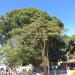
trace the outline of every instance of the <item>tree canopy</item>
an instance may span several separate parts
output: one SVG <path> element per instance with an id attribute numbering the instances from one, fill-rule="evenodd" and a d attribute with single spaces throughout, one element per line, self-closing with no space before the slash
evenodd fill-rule
<path id="1" fill-rule="evenodd" d="M 33 65 L 37 65 L 41 63 L 42 61 L 43 53 L 46 57 L 47 55 L 47 50 L 49 55 L 49 60 L 53 62 L 61 58 L 63 58 L 63 55 L 61 50 L 64 45 L 64 42 L 62 38 L 61 38 L 64 28 L 64 26 L 62 22 L 56 17 L 48 15 L 46 11 L 45 13 L 44 11 L 33 8 L 27 8 L 25 9 L 19 9 L 12 11 L 8 13 L 4 16 L 1 16 L 0 19 L 0 31 L 1 35 L 4 35 L 5 37 L 4 42 L 5 40 L 4 45 L 4 47 L 2 49 L 4 50 L 7 60 L 7 61 L 9 64 L 9 65 L 13 64 L 11 65 L 16 65 L 20 64 L 25 65 L 29 63 L 32 63 Z"/>

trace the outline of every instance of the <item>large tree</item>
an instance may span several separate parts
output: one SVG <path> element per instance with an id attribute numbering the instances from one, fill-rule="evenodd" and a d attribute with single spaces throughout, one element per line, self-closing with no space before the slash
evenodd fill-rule
<path id="1" fill-rule="evenodd" d="M 63 39 L 61 37 L 62 31 L 64 30 L 64 26 L 62 22 L 58 19 L 55 17 L 51 16 L 50 17 L 47 13 L 37 9 L 33 8 L 28 8 L 26 9 L 20 9 L 12 11 L 6 14 L 6 16 L 2 17 L 1 16 L 0 26 L 1 24 L 0 28 L 2 28 L 1 33 L 6 36 L 6 47 L 5 45 L 3 49 L 6 53 L 5 54 L 7 58 L 7 61 L 8 63 L 13 65 L 19 63 L 19 64 L 22 63 L 22 65 L 27 65 L 25 64 L 32 63 L 33 65 L 37 65 L 40 64 L 43 60 L 45 56 L 46 58 L 48 53 L 49 60 L 54 62 L 62 57 L 62 54 L 61 49 L 64 44 Z"/>

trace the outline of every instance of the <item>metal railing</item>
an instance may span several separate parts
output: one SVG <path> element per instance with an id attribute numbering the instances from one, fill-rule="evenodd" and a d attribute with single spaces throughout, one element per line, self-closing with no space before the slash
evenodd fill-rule
<path id="1" fill-rule="evenodd" d="M 67 75 L 67 71 L 65 70 L 58 70 L 54 71 L 50 71 L 50 75 Z"/>
<path id="2" fill-rule="evenodd" d="M 32 75 L 32 74 L 29 74 L 29 72 L 21 72 L 21 73 L 18 73 L 18 72 L 5 72 L 5 71 L 0 71 L 0 75 Z M 57 71 L 50 71 L 50 75 L 67 75 L 67 71 L 66 70 L 61 70 L 59 71 L 58 69 Z M 33 75 L 34 75 L 34 74 Z"/>

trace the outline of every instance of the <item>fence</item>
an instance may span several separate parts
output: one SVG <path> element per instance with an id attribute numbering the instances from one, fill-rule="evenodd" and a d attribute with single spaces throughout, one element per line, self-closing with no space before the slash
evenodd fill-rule
<path id="1" fill-rule="evenodd" d="M 16 72 L 8 72 L 0 71 L 0 75 L 32 75 L 30 74 L 28 73 L 30 72 L 24 72 L 20 73 Z M 50 71 L 50 75 L 67 75 L 67 71 L 65 70 L 61 70 L 63 71 L 56 70 L 58 71 Z"/>
<path id="2" fill-rule="evenodd" d="M 20 72 L 22 73 L 14 72 L 10 72 L 0 71 L 0 75 L 31 75 L 30 72 Z"/>
<path id="3" fill-rule="evenodd" d="M 50 71 L 50 75 L 67 75 L 67 71 L 65 70 L 59 70 L 55 71 Z"/>

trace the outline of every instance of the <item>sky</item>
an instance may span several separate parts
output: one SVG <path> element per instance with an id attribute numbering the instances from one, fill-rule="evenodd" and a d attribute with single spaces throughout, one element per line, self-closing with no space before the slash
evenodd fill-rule
<path id="1" fill-rule="evenodd" d="M 26 8 L 33 7 L 39 9 L 40 9 L 47 12 L 49 15 L 53 16 L 57 16 L 64 24 L 65 29 L 69 29 L 68 30 L 66 33 L 69 35 L 74 35 L 75 33 L 75 0 L 0 0 L 0 15 L 6 15 L 4 14 L 12 10 L 22 8 Z"/>

